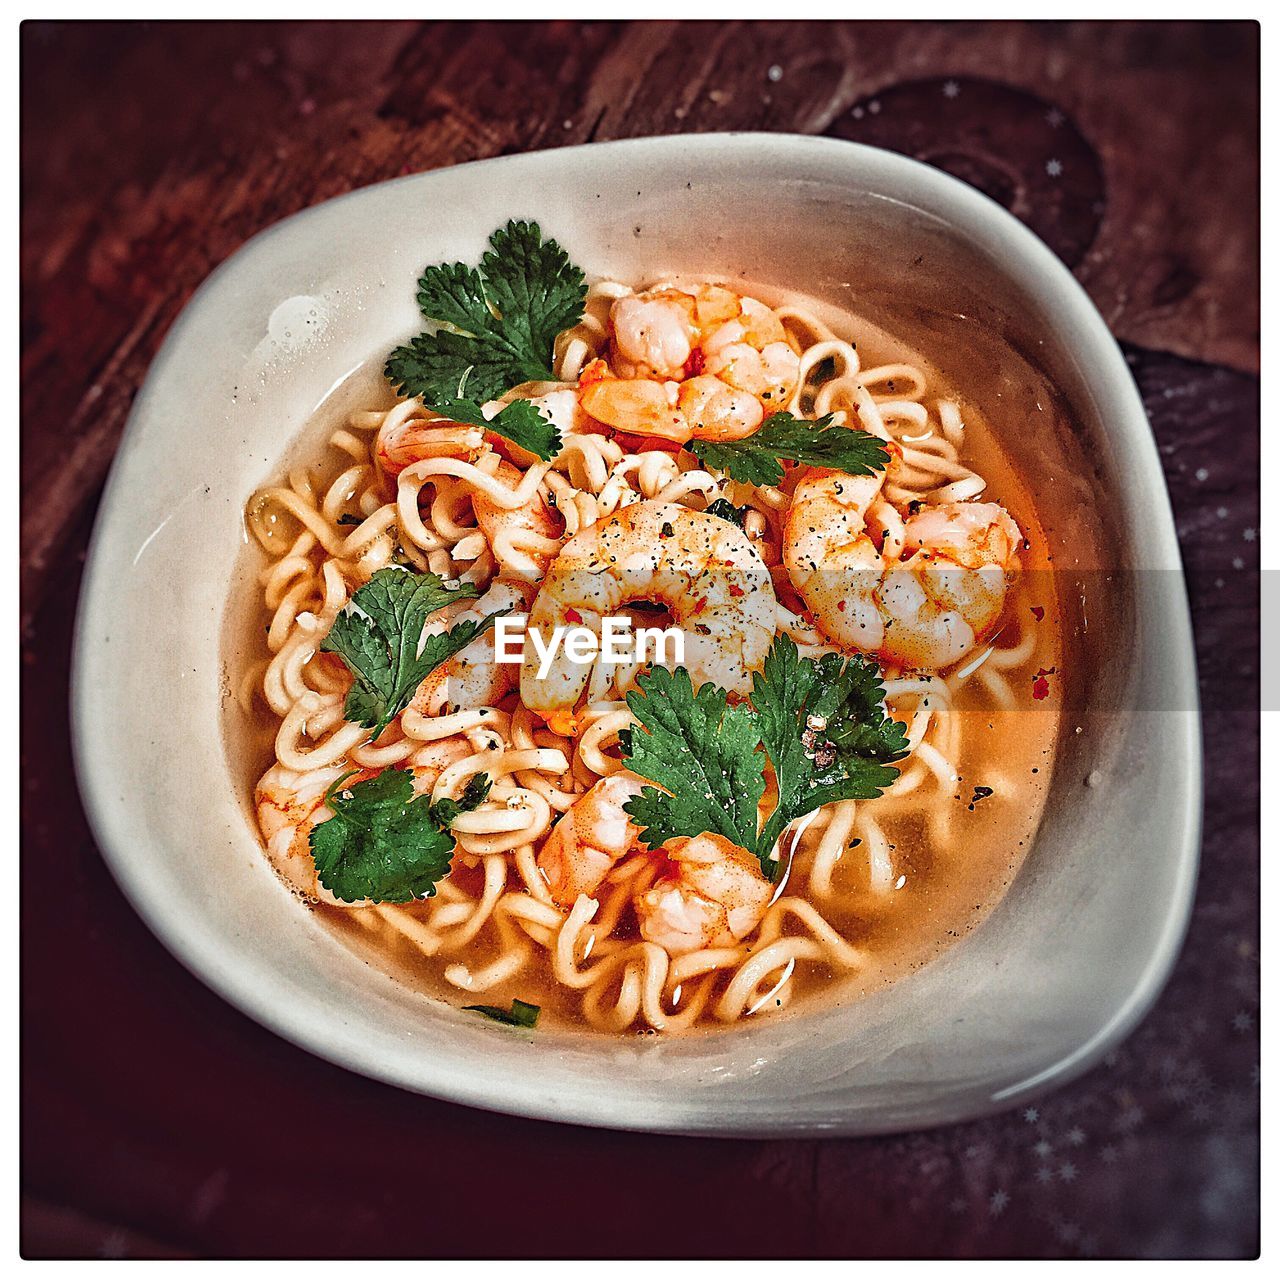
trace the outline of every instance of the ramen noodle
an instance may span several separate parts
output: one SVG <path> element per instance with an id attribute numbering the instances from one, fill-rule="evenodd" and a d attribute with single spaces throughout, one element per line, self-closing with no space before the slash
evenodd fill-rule
<path id="1" fill-rule="evenodd" d="M 584 283 L 578 320 L 554 337 L 546 378 L 520 381 L 485 400 L 482 419 L 416 395 L 384 396 L 326 426 L 324 445 L 250 500 L 245 519 L 257 549 L 250 609 L 257 651 L 240 671 L 235 709 L 256 775 L 246 782 L 269 858 L 288 884 L 343 940 L 402 980 L 461 1005 L 612 1032 L 674 1032 L 779 1014 L 791 1006 L 857 994 L 906 971 L 973 927 L 1005 891 L 1037 823 L 1057 724 L 1044 685 L 1058 662 L 1052 600 L 1040 599 L 1042 540 L 1032 507 L 972 405 L 955 395 L 934 368 L 864 321 L 773 291 L 770 306 L 742 285 L 680 280 Z M 683 705 L 671 679 L 723 692 L 726 720 L 707 750 L 718 760 L 734 725 L 759 717 L 765 656 L 786 653 L 815 670 L 868 672 L 881 702 L 861 711 L 864 733 L 897 747 L 857 763 L 884 784 L 798 814 L 764 850 L 750 848 L 787 788 L 767 745 L 730 763 L 761 781 L 738 842 L 710 819 L 650 848 L 637 813 L 679 814 L 683 795 L 646 774 L 636 735 L 653 742 L 646 706 Z M 377 618 L 352 598 L 370 586 L 420 584 L 425 612 L 390 663 L 412 673 L 437 643 L 456 646 L 375 726 L 351 712 L 387 673 L 359 674 L 359 652 Z M 684 637 L 683 660 L 540 657 L 520 633 L 600 629 L 603 617 Z M 393 892 L 348 889 L 351 868 L 382 865 L 372 835 L 385 812 L 445 861 L 443 874 L 408 866 Z M 797 768 L 839 769 L 826 715 L 801 715 Z M 489 430 L 500 421 L 553 423 L 558 438 L 541 458 L 526 433 Z M 516 646 L 516 662 L 497 662 L 499 625 Z"/>

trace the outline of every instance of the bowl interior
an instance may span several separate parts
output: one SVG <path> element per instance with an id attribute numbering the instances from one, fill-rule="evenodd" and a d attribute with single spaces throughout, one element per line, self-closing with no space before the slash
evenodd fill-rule
<path id="1" fill-rule="evenodd" d="M 1121 357 L 1085 296 L 1043 246 L 995 206 L 951 179 L 898 157 L 847 144 L 793 138 L 740 136 L 648 140 L 515 157 L 387 183 L 312 209 L 256 238 L 210 279 L 175 326 L 140 395 L 103 504 L 79 623 L 75 700 L 78 769 L 97 833 L 119 879 L 153 927 L 192 969 L 257 1018 L 327 1057 L 411 1088 L 499 1110 L 627 1127 L 751 1134 L 810 1131 L 876 1132 L 960 1119 L 1012 1101 L 1085 1068 L 1143 1013 L 1169 969 L 1186 918 L 1198 846 L 1198 725 L 1187 619 L 1171 519 L 1148 427 Z M 278 470 L 302 426 L 350 374 L 418 328 L 412 283 L 425 262 L 478 258 L 488 231 L 511 216 L 536 218 L 592 274 L 644 280 L 670 273 L 714 275 L 798 291 L 865 315 L 926 353 L 985 413 L 1042 507 L 1068 635 L 1062 740 L 1044 820 L 1028 863 L 986 925 L 921 971 L 868 998 L 710 1036 L 617 1039 L 561 1033 L 512 1034 L 398 986 L 337 943 L 277 882 L 262 856 L 219 730 L 230 678 L 220 640 L 247 497 Z"/>

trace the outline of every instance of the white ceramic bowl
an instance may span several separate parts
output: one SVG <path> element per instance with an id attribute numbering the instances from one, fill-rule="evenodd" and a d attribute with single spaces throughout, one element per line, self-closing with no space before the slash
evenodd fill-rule
<path id="1" fill-rule="evenodd" d="M 360 1072 L 442 1098 L 536 1117 L 626 1128 L 747 1135 L 886 1132 L 954 1121 L 1014 1104 L 1082 1072 L 1137 1023 L 1166 979 L 1183 933 L 1194 885 L 1201 808 L 1198 715 L 1189 625 L 1172 520 L 1150 431 L 1128 371 L 1100 316 L 1059 261 L 1012 217 L 962 183 L 903 157 L 847 143 L 773 134 L 656 138 L 498 159 L 372 186 L 290 218 L 252 240 L 206 281 L 172 329 L 137 400 L 101 506 L 78 622 L 73 698 L 78 775 L 94 828 L 119 882 L 156 933 L 191 970 L 246 1012 L 297 1043 Z M 1044 821 L 1030 858 L 988 923 L 919 972 L 864 1000 L 703 1037 L 613 1039 L 547 1031 L 523 1037 L 406 990 L 354 957 L 278 884 L 261 853 L 223 748 L 221 627 L 248 495 L 276 473 L 289 443 L 333 386 L 418 328 L 412 284 L 424 263 L 478 257 L 489 231 L 511 216 L 537 219 L 589 272 L 635 279 L 676 271 L 711 273 L 799 290 L 864 312 L 930 353 L 986 410 L 1047 506 L 1063 578 L 1095 557 L 1114 573 L 1087 575 L 1061 594 L 1074 642 L 1063 677 L 1064 729 Z M 1044 397 L 1056 398 L 1072 429 L 1045 428 Z"/>

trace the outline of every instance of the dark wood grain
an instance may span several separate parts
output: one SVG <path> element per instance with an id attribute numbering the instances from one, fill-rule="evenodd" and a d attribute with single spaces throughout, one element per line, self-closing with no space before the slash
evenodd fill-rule
<path id="1" fill-rule="evenodd" d="M 28 24 L 23 30 L 23 220 L 24 413 L 64 425 L 27 440 L 22 469 L 24 617 L 29 618 L 43 590 L 43 569 L 65 545 L 66 525 L 101 484 L 135 391 L 164 332 L 197 284 L 251 234 L 300 208 L 379 179 L 518 150 L 656 133 L 734 129 L 834 132 L 922 153 L 970 178 L 976 166 L 1000 173 L 1010 204 L 1045 186 L 1045 167 L 1057 159 L 1053 125 L 1032 140 L 1002 102 L 942 158 L 926 145 L 967 102 L 963 82 L 999 79 L 1020 103 L 1058 112 L 1063 135 L 1080 130 L 1113 176 L 1105 191 L 1089 189 L 1098 229 L 1077 271 L 1118 336 L 1183 355 L 1257 368 L 1256 34 L 1250 28 L 911 24 L 545 24 L 129 27 Z M 878 95 L 897 82 L 922 78 L 926 84 L 897 131 Z"/>
<path id="2" fill-rule="evenodd" d="M 515 24 L 25 24 L 22 29 L 22 530 L 23 1250 L 29 1255 L 688 1255 L 1243 1256 L 1257 1249 L 1257 679 L 1258 45 L 1256 24 L 570 23 Z M 1030 1111 L 939 1132 L 878 1141 L 735 1143 L 597 1133 L 485 1115 L 377 1086 L 293 1049 L 216 999 L 162 950 L 117 891 L 96 849 L 74 792 L 66 725 L 70 630 L 92 515 L 133 398 L 162 336 L 200 280 L 253 233 L 306 205 L 387 177 L 503 153 L 637 135 L 724 129 L 822 132 L 904 151 L 957 174 L 1014 210 L 1073 268 L 1126 348 L 1161 446 L 1188 563 L 1205 701 L 1209 776 L 1204 872 L 1188 944 L 1158 1009 L 1104 1067 Z"/>

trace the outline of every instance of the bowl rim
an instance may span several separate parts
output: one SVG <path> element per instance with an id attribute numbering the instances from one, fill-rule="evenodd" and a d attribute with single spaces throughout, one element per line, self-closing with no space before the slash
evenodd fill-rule
<path id="1" fill-rule="evenodd" d="M 755 1138 L 818 1131 L 811 1126 L 775 1118 L 754 1127 L 716 1121 L 693 1125 L 672 1116 L 644 1117 L 612 1110 L 607 1100 L 574 1098 L 552 1102 L 534 1095 L 495 1098 L 479 1073 L 410 1079 L 354 1044 L 335 1045 L 327 1028 L 298 1015 L 273 992 L 259 990 L 248 971 L 237 971 L 233 955 L 218 954 L 215 939 L 184 931 L 131 855 L 133 840 L 107 799 L 111 783 L 107 757 L 92 731 L 85 669 L 93 642 L 93 619 L 104 608 L 104 546 L 122 494 L 122 461 L 149 413 L 162 373 L 182 355 L 185 334 L 217 283 L 248 270 L 281 238 L 339 205 L 357 203 L 374 193 L 481 168 L 610 159 L 667 149 L 684 165 L 701 153 L 741 152 L 784 146 L 799 160 L 807 153 L 824 164 L 836 157 L 869 164 L 925 191 L 930 199 L 989 227 L 1004 249 L 1040 277 L 1055 304 L 1066 308 L 1096 360 L 1095 377 L 1124 408 L 1110 428 L 1124 434 L 1158 509 L 1145 551 L 1156 566 L 1179 573 L 1175 634 L 1167 637 L 1190 680 L 1180 693 L 1188 710 L 1164 745 L 1184 763 L 1187 784 L 1176 822 L 1178 870 L 1159 937 L 1129 994 L 1099 1031 L 1065 1058 L 991 1094 L 984 1103 L 917 1123 L 823 1124 L 821 1133 L 895 1133 L 966 1121 L 1020 1104 L 1074 1079 L 1094 1065 L 1147 1015 L 1170 975 L 1191 917 L 1202 829 L 1202 742 L 1190 614 L 1170 501 L 1146 411 L 1117 343 L 1088 294 L 1064 264 L 1029 228 L 992 199 L 953 176 L 902 154 L 859 143 L 802 134 L 737 131 L 688 135 L 674 134 L 594 143 L 488 158 L 372 183 L 301 209 L 258 231 L 209 273 L 176 316 L 147 370 L 114 455 L 91 535 L 74 623 L 70 694 L 72 753 L 78 788 L 96 844 L 122 892 L 162 944 L 200 981 L 261 1025 L 324 1060 L 410 1091 L 488 1111 L 610 1129 Z"/>

